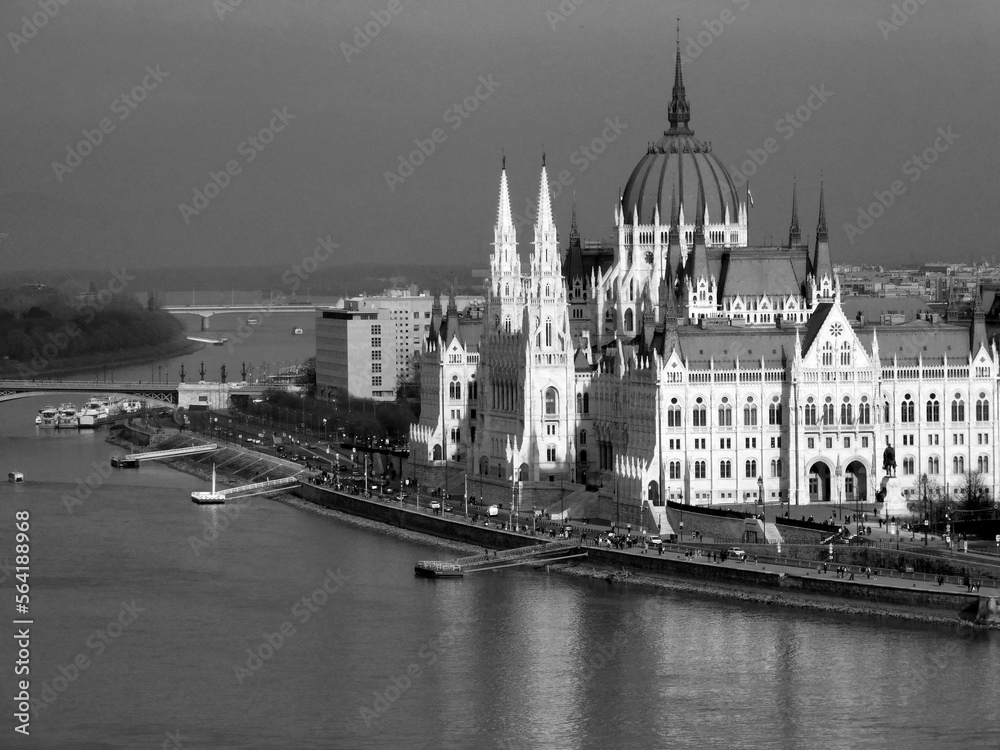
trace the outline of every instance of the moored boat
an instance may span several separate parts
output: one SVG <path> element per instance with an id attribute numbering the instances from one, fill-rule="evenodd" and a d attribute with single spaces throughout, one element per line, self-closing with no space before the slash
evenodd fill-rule
<path id="1" fill-rule="evenodd" d="M 94 396 L 81 408 L 79 415 L 79 427 L 84 428 L 91 428 L 95 427 L 98 421 L 107 417 L 109 413 L 107 404 L 98 397 Z"/>
<path id="2" fill-rule="evenodd" d="M 18 471 L 11 471 L 8 475 L 8 481 L 14 483 L 24 483 L 24 476 L 22 472 Z"/>
<path id="3" fill-rule="evenodd" d="M 35 423 L 42 427 L 55 427 L 59 416 L 59 412 L 57 408 L 53 406 L 45 406 L 39 413 Z"/>
<path id="4" fill-rule="evenodd" d="M 73 404 L 65 403 L 60 405 L 56 422 L 56 428 L 61 429 L 77 429 L 79 426 L 79 417 L 77 408 Z"/>
<path id="5" fill-rule="evenodd" d="M 304 332 L 303 328 L 296 326 L 293 330 L 293 335 L 302 335 L 305 333 Z"/>
<path id="6" fill-rule="evenodd" d="M 258 320 L 255 316 L 249 316 L 246 321 L 247 325 L 249 325 L 253 326 L 258 325 L 259 321 Z"/>

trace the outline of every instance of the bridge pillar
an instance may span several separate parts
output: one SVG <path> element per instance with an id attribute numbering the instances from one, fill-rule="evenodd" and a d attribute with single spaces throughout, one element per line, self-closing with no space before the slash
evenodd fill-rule
<path id="1" fill-rule="evenodd" d="M 201 316 L 201 331 L 208 331 L 210 328 L 210 316 Z"/>

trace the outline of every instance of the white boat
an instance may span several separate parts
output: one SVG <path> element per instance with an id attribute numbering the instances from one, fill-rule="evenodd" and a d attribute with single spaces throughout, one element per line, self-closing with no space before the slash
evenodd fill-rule
<path id="1" fill-rule="evenodd" d="M 93 428 L 99 420 L 106 418 L 109 414 L 109 409 L 107 403 L 99 397 L 95 396 L 82 406 L 79 415 L 79 426 L 82 428 Z"/>
<path id="2" fill-rule="evenodd" d="M 142 407 L 142 402 L 136 399 L 128 399 L 121 402 L 121 409 L 123 412 L 130 413 L 138 412 Z"/>
<path id="3" fill-rule="evenodd" d="M 73 404 L 65 403 L 60 405 L 56 424 L 56 428 L 61 429 L 77 429 L 79 426 L 79 416 L 77 408 Z"/>
<path id="4" fill-rule="evenodd" d="M 59 416 L 59 411 L 53 406 L 47 406 L 39 412 L 36 422 L 40 427 L 55 427 Z"/>
<path id="5" fill-rule="evenodd" d="M 258 325 L 259 321 L 258 320 L 255 316 L 249 316 L 246 321 L 247 325 L 249 325 L 253 326 Z"/>
<path id="6" fill-rule="evenodd" d="M 22 472 L 18 471 L 13 471 L 8 473 L 8 481 L 14 483 L 24 483 L 24 476 Z"/>
<path id="7" fill-rule="evenodd" d="M 302 335 L 305 333 L 304 332 L 303 328 L 299 327 L 295 327 L 293 330 L 293 335 Z"/>

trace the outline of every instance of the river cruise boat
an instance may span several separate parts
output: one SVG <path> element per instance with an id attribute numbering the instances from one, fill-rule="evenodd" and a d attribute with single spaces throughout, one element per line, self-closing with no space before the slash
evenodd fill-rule
<path id="1" fill-rule="evenodd" d="M 55 427 L 59 416 L 59 412 L 57 408 L 53 406 L 47 406 L 40 410 L 36 419 L 36 424 L 42 427 Z"/>
<path id="2" fill-rule="evenodd" d="M 60 405 L 58 411 L 58 415 L 55 427 L 61 429 L 77 429 L 79 426 L 79 414 L 77 408 L 72 404 L 67 403 Z"/>
<path id="3" fill-rule="evenodd" d="M 24 476 L 22 472 L 18 471 L 13 471 L 8 473 L 8 481 L 12 483 L 24 483 Z"/>
<path id="4" fill-rule="evenodd" d="M 305 333 L 304 332 L 303 328 L 299 327 L 295 327 L 293 330 L 293 335 L 302 335 Z"/>
<path id="5" fill-rule="evenodd" d="M 127 399 L 121 402 L 121 411 L 128 413 L 138 412 L 142 407 L 142 402 L 137 399 Z"/>

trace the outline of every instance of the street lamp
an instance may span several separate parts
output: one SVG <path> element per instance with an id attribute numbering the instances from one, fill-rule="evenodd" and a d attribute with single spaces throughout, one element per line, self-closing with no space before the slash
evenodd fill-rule
<path id="1" fill-rule="evenodd" d="M 327 418 L 323 418 L 322 422 L 324 429 L 324 442 L 328 442 Z"/>
<path id="2" fill-rule="evenodd" d="M 841 465 L 839 457 L 835 468 L 835 474 L 837 479 L 838 493 L 838 501 L 840 522 L 843 526 L 843 509 L 842 505 L 843 495 L 843 488 L 842 483 L 843 469 Z"/>
<path id="3" fill-rule="evenodd" d="M 925 535 L 925 548 L 928 544 L 928 531 L 929 521 L 927 515 L 927 501 L 928 503 L 927 490 L 928 478 L 926 472 L 921 476 L 921 480 L 923 487 L 923 498 L 924 514 L 923 523 Z"/>
<path id="4" fill-rule="evenodd" d="M 758 494 L 758 498 L 761 508 L 761 513 L 762 527 L 764 530 L 764 538 L 765 544 L 767 543 L 766 530 L 766 522 L 763 491 L 763 484 L 764 484 L 762 475 L 757 478 Z"/>

